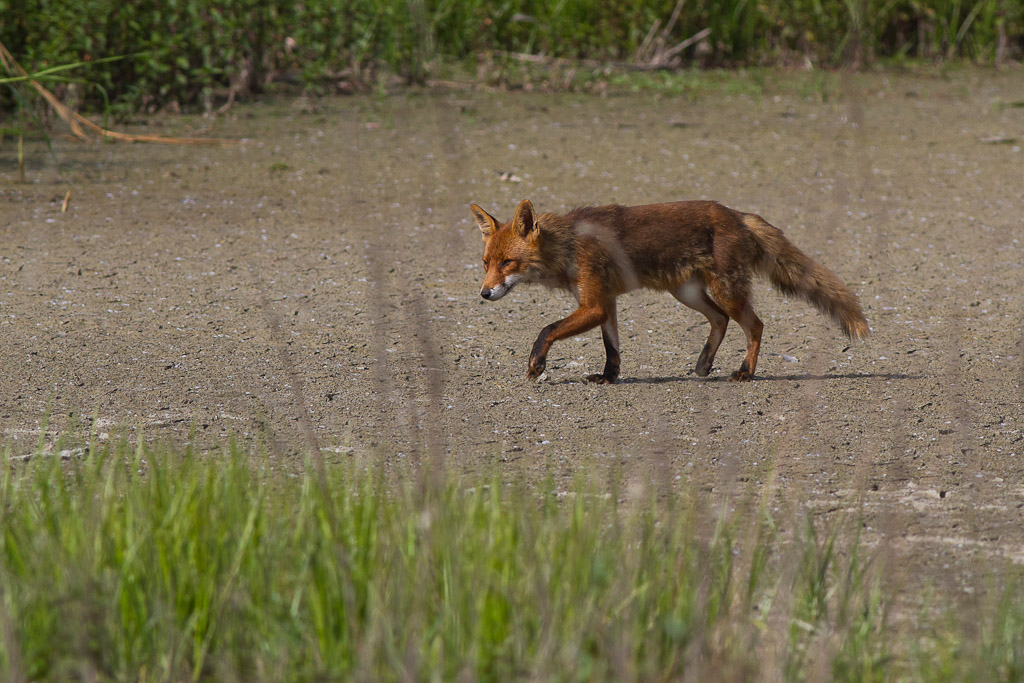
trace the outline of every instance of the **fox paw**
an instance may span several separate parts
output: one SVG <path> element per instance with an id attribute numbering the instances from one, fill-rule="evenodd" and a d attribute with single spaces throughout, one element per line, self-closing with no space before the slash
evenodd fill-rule
<path id="1" fill-rule="evenodd" d="M 733 372 L 728 381 L 737 382 L 742 382 L 751 381 L 753 378 L 753 374 L 748 370 L 744 368 L 740 368 L 742 369 Z"/>
<path id="2" fill-rule="evenodd" d="M 589 382 L 599 384 L 611 384 L 615 383 L 617 378 L 613 376 L 607 376 L 604 374 L 593 374 L 585 376 L 585 379 Z"/>
<path id="3" fill-rule="evenodd" d="M 527 374 L 527 379 L 537 379 L 545 371 L 546 365 L 546 359 L 532 359 L 531 357 Z"/>
<path id="4" fill-rule="evenodd" d="M 738 370 L 733 373 L 730 377 L 730 381 L 739 382 L 753 380 L 753 373 L 746 359 L 741 364 Z"/>
<path id="5" fill-rule="evenodd" d="M 709 358 L 709 345 L 706 344 L 699 356 L 695 368 L 695 373 L 701 377 L 706 377 L 710 372 L 712 368 L 713 359 Z"/>

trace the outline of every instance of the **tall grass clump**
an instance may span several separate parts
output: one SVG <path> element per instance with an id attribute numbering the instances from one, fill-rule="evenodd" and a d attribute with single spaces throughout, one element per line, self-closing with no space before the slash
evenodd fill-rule
<path id="1" fill-rule="evenodd" d="M 674 55 L 671 66 L 723 66 L 805 64 L 826 67 L 861 65 L 887 59 L 941 60 L 963 58 L 991 63 L 1019 57 L 1024 49 L 1024 5 L 1016 0 L 761 0 L 639 0 L 508 0 L 499 4 L 472 0 L 308 0 L 298 4 L 281 0 L 185 0 L 167 3 L 133 0 L 113 4 L 99 0 L 66 0 L 58 2 L 0 0 L 0 41 L 33 73 L 57 65 L 92 61 L 111 55 L 135 55 L 134 59 L 111 63 L 90 75 L 97 87 L 86 91 L 70 83 L 57 96 L 81 97 L 98 107 L 100 93 L 108 92 L 121 112 L 181 107 L 215 108 L 221 100 L 260 91 L 272 83 L 293 82 L 318 93 L 373 87 L 383 76 L 395 75 L 411 83 L 426 83 L 453 62 L 469 65 L 520 54 L 632 64 L 642 60 L 653 35 L 668 49 L 698 35 L 705 35 Z"/>
<path id="2" fill-rule="evenodd" d="M 686 491 L 636 499 L 617 490 L 603 495 L 585 483 L 568 492 L 494 480 L 469 482 L 451 475 L 421 478 L 414 467 L 389 470 L 357 460 L 323 469 L 320 477 L 275 470 L 271 460 L 230 447 L 201 456 L 188 450 L 120 444 L 65 462 L 41 454 L 4 468 L 0 490 L 0 677 L 4 680 L 348 680 L 357 675 L 370 679 L 560 680 L 747 679 L 761 672 L 798 681 L 828 670 L 843 679 L 869 680 L 888 664 L 885 612 L 856 546 L 804 533 L 784 543 L 765 509 L 732 513 Z"/>

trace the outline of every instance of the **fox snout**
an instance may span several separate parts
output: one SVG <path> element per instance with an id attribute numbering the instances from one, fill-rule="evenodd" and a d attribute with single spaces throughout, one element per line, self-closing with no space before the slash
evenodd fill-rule
<path id="1" fill-rule="evenodd" d="M 512 273 L 505 276 L 495 285 L 494 282 L 496 278 L 490 274 L 485 279 L 481 291 L 481 296 L 490 301 L 495 301 L 501 298 L 506 294 L 517 284 L 526 279 L 522 273 Z M 496 277 L 501 277 L 499 272 Z"/>
<path id="2" fill-rule="evenodd" d="M 485 285 L 481 291 L 481 296 L 485 299 L 491 301 L 495 301 L 499 299 L 507 293 L 511 287 L 508 283 L 504 283 L 492 288 Z"/>
<path id="3" fill-rule="evenodd" d="M 502 277 L 499 271 L 494 273 L 489 272 L 484 281 L 481 291 L 481 296 L 490 301 L 495 301 L 501 298 L 506 294 L 517 284 L 528 279 L 521 273 L 511 273 Z M 496 284 L 494 280 L 499 280 Z"/>

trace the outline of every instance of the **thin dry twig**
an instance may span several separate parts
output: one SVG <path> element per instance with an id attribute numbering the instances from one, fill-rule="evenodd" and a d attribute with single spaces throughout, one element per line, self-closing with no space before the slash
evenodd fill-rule
<path id="1" fill-rule="evenodd" d="M 610 62 L 591 59 L 573 59 L 543 55 L 502 51 L 496 51 L 492 54 L 522 62 L 550 66 L 616 69 L 627 71 L 642 71 L 673 70 L 679 68 L 682 63 L 678 56 L 686 48 L 707 38 L 711 34 L 712 28 L 705 28 L 692 36 L 669 48 L 665 48 L 663 44 L 645 48 L 643 44 L 638 51 L 634 62 Z"/>
<path id="2" fill-rule="evenodd" d="M 224 146 L 236 144 L 238 141 L 222 138 L 174 137 L 125 133 L 104 128 L 69 108 L 55 95 L 30 76 L 28 72 L 18 63 L 4 45 L 0 42 L 0 61 L 8 74 L 24 78 L 69 126 L 73 135 L 82 141 L 93 141 L 93 137 L 88 134 L 85 129 L 89 130 L 101 139 L 106 139 L 131 142 L 144 142 L 181 145 L 215 145 Z"/>
<path id="3" fill-rule="evenodd" d="M 678 0 L 669 19 L 660 31 L 661 23 L 657 18 L 637 50 L 634 59 L 635 64 L 631 68 L 643 70 L 677 68 L 680 64 L 679 55 L 683 50 L 707 37 L 711 32 L 711 28 L 706 28 L 673 46 L 668 46 L 668 41 L 686 0 Z"/>
<path id="4" fill-rule="evenodd" d="M 426 80 L 425 85 L 432 87 L 443 88 L 453 90 L 477 91 L 490 92 L 497 92 L 498 89 L 479 83 L 474 83 L 446 80 Z"/>

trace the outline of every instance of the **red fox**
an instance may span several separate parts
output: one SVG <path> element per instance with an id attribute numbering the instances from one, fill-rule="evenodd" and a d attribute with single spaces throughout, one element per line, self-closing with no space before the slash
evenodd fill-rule
<path id="1" fill-rule="evenodd" d="M 497 301 L 519 283 L 536 283 L 573 292 L 580 307 L 568 316 L 543 328 L 532 348 L 527 375 L 531 380 L 544 373 L 548 351 L 554 342 L 601 326 L 606 358 L 603 373 L 587 376 L 588 381 L 613 384 L 619 376 L 620 360 L 615 298 L 638 287 L 669 291 L 678 301 L 702 313 L 711 324 L 710 333 L 694 367 L 697 375 L 707 377 L 731 317 L 741 326 L 747 337 L 746 355 L 731 381 L 750 381 L 755 373 L 763 325 L 751 306 L 751 280 L 754 273 L 765 276 L 780 293 L 799 296 L 833 318 L 851 340 L 867 336 L 869 328 L 856 297 L 834 274 L 795 247 L 781 231 L 757 215 L 734 210 L 713 201 L 688 201 L 627 207 L 618 205 L 576 208 L 564 215 L 549 213 L 536 214 L 530 200 L 521 201 L 511 221 L 503 224 L 474 203 L 469 206 L 485 240 L 482 298 Z"/>

